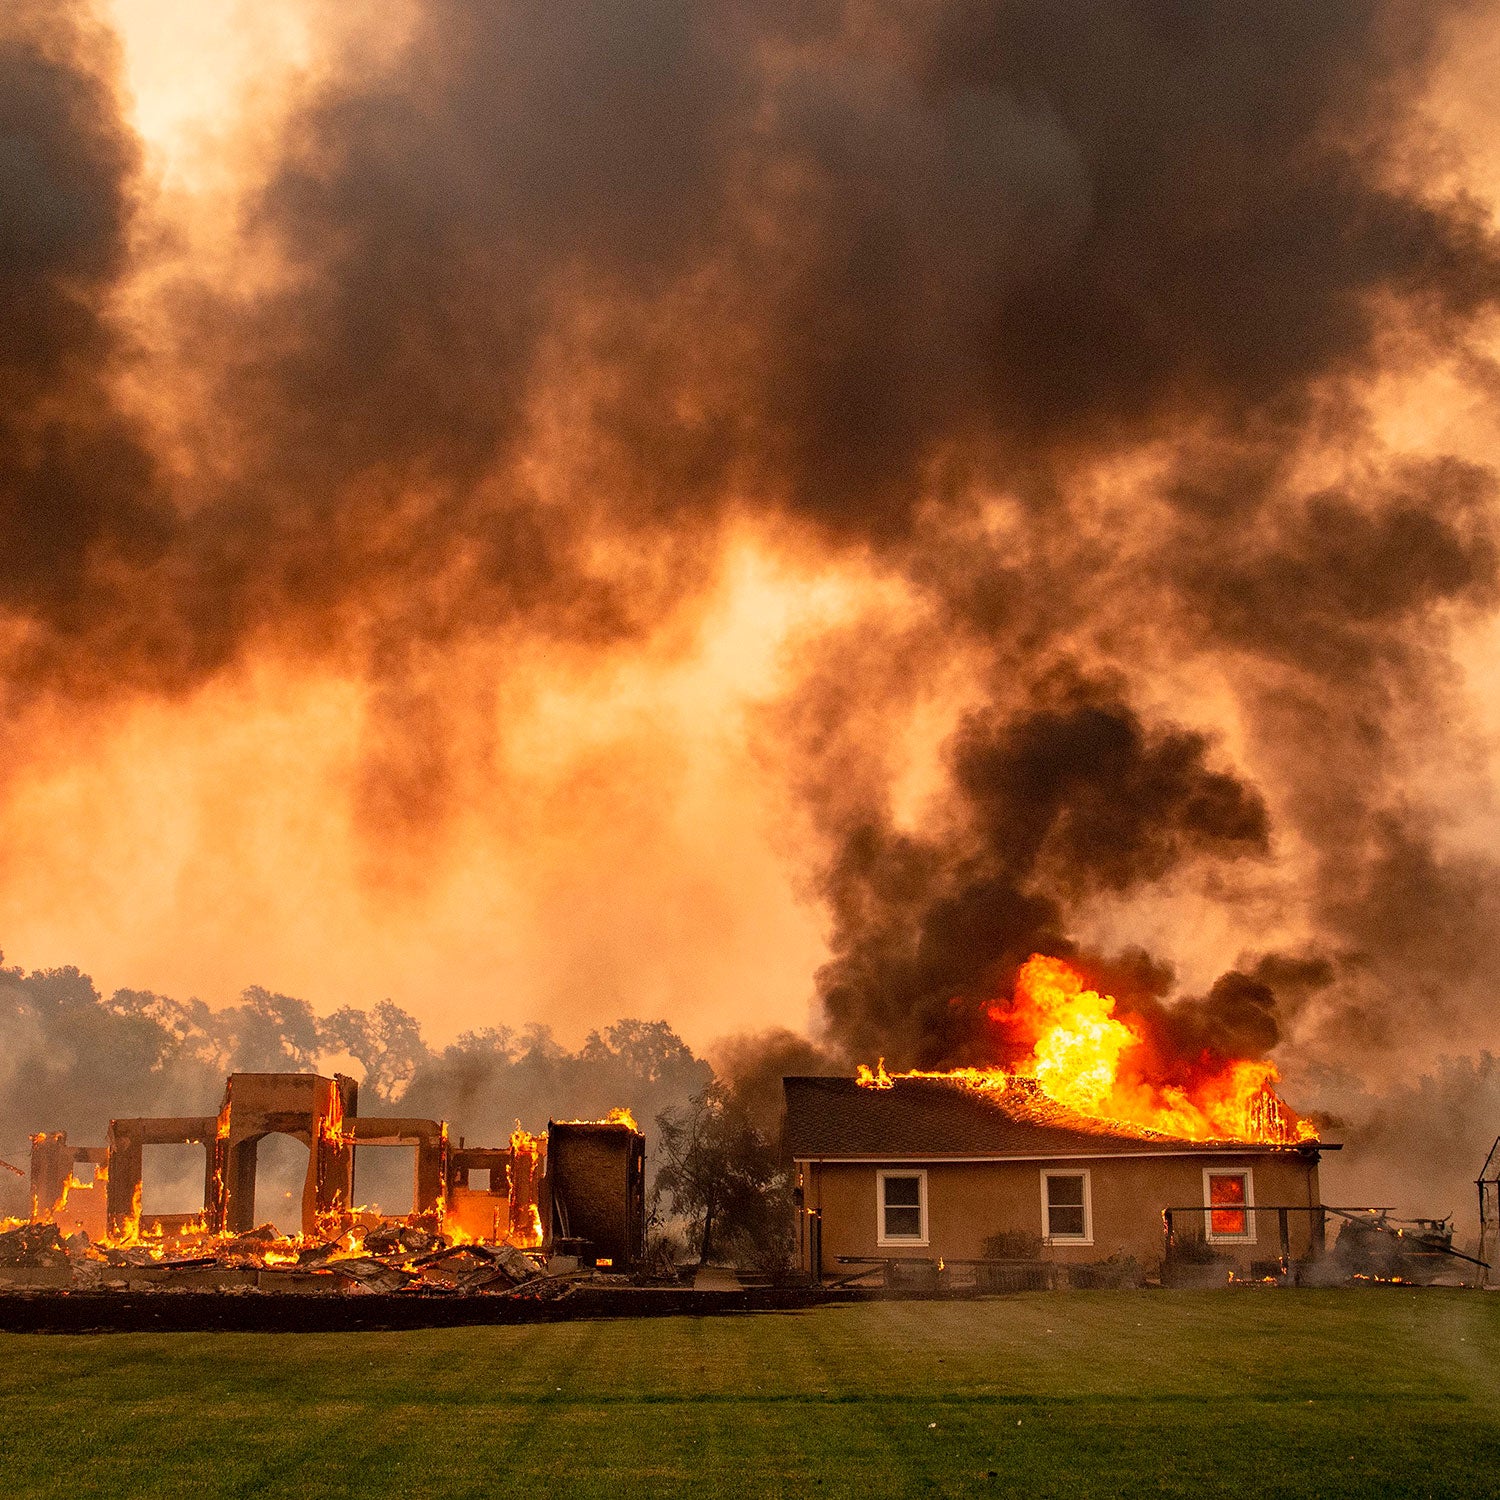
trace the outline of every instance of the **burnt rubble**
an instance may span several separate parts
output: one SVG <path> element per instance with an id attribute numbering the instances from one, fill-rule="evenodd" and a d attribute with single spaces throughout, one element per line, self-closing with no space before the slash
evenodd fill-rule
<path id="1" fill-rule="evenodd" d="M 523 1290 L 534 1296 L 563 1296 L 576 1282 L 603 1274 L 572 1262 L 549 1267 L 550 1256 L 540 1249 L 528 1252 L 506 1245 L 450 1242 L 445 1236 L 402 1226 L 394 1233 L 385 1225 L 364 1234 L 352 1232 L 337 1240 L 306 1244 L 281 1235 L 270 1224 L 236 1237 L 205 1237 L 196 1247 L 191 1238 L 121 1246 L 94 1242 L 82 1231 L 64 1238 L 55 1224 L 26 1223 L 0 1233 L 0 1285 L 8 1289 L 74 1288 L 87 1291 L 228 1290 L 275 1292 L 396 1292 L 512 1294 Z"/>

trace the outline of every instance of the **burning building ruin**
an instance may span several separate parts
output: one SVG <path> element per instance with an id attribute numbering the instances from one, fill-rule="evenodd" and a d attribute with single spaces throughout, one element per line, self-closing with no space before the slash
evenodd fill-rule
<path id="1" fill-rule="evenodd" d="M 451 1140 L 446 1122 L 412 1117 L 361 1116 L 355 1079 L 300 1073 L 234 1073 L 228 1079 L 217 1115 L 112 1119 L 105 1146 L 72 1144 L 61 1131 L 32 1137 L 31 1225 L 55 1230 L 49 1241 L 104 1252 L 144 1251 L 159 1262 L 201 1266 L 225 1252 L 239 1271 L 247 1257 L 261 1267 L 292 1263 L 324 1269 L 368 1259 L 367 1251 L 383 1246 L 430 1260 L 462 1247 L 488 1265 L 500 1250 L 566 1255 L 571 1263 L 613 1270 L 632 1269 L 644 1255 L 644 1140 L 627 1110 L 616 1110 L 602 1121 L 552 1121 L 540 1136 L 517 1128 L 505 1147 L 472 1146 Z M 256 1219 L 258 1146 L 273 1135 L 289 1136 L 309 1148 L 300 1206 L 300 1234 L 286 1237 Z M 203 1207 L 198 1213 L 156 1213 L 143 1209 L 144 1154 L 153 1147 L 185 1145 L 202 1151 Z M 413 1200 L 410 1213 L 385 1215 L 355 1203 L 355 1162 L 361 1148 L 414 1147 Z M 528 1272 L 512 1258 L 510 1280 Z"/>

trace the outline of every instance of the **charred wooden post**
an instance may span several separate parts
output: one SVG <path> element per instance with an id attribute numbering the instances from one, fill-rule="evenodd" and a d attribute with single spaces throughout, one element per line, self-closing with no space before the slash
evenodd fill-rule
<path id="1" fill-rule="evenodd" d="M 1500 1235 L 1500 1137 L 1496 1138 L 1487 1156 L 1476 1184 L 1479 1198 L 1479 1237 L 1478 1260 L 1483 1264 L 1496 1247 L 1496 1240 Z M 1490 1284 L 1489 1268 L 1486 1264 L 1480 1278 L 1482 1287 Z"/>

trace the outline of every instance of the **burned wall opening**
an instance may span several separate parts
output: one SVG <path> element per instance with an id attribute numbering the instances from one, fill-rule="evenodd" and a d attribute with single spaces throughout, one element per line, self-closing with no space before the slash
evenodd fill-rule
<path id="1" fill-rule="evenodd" d="M 403 1217 L 420 1211 L 418 1182 L 419 1148 L 415 1143 L 393 1140 L 389 1142 L 367 1141 L 356 1147 L 354 1163 L 354 1202 L 362 1209 L 386 1217 Z"/>
<path id="2" fill-rule="evenodd" d="M 143 1216 L 172 1215 L 201 1216 L 207 1212 L 206 1181 L 211 1175 L 211 1154 L 202 1143 L 157 1143 L 143 1146 L 141 1161 L 141 1211 Z"/>
<path id="3" fill-rule="evenodd" d="M 258 1226 L 270 1223 L 287 1235 L 302 1232 L 304 1220 L 304 1205 L 312 1163 L 312 1153 L 309 1145 L 295 1136 L 273 1131 L 246 1146 L 253 1153 L 254 1187 L 254 1222 Z"/>

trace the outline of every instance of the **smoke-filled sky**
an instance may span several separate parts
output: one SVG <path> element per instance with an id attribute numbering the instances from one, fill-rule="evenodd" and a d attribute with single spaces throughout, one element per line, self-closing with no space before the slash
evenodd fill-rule
<path id="1" fill-rule="evenodd" d="M 975 1057 L 977 1017 L 1031 950 L 1074 953 L 1176 1043 L 1276 1055 L 1298 1102 L 1335 1105 L 1351 1086 L 1500 1046 L 1496 773 L 1500 736 L 1500 492 L 1496 484 L 1500 11 L 1479 1 L 900 3 L 326 3 L 11 0 L 0 20 L 0 938 L 8 964 L 82 966 L 100 983 L 226 1002 L 252 982 L 330 1009 L 392 997 L 435 1035 L 538 1019 L 570 1039 L 624 1014 L 669 1020 L 690 1043 L 783 1025 L 852 1055 L 928 1066 Z"/>

